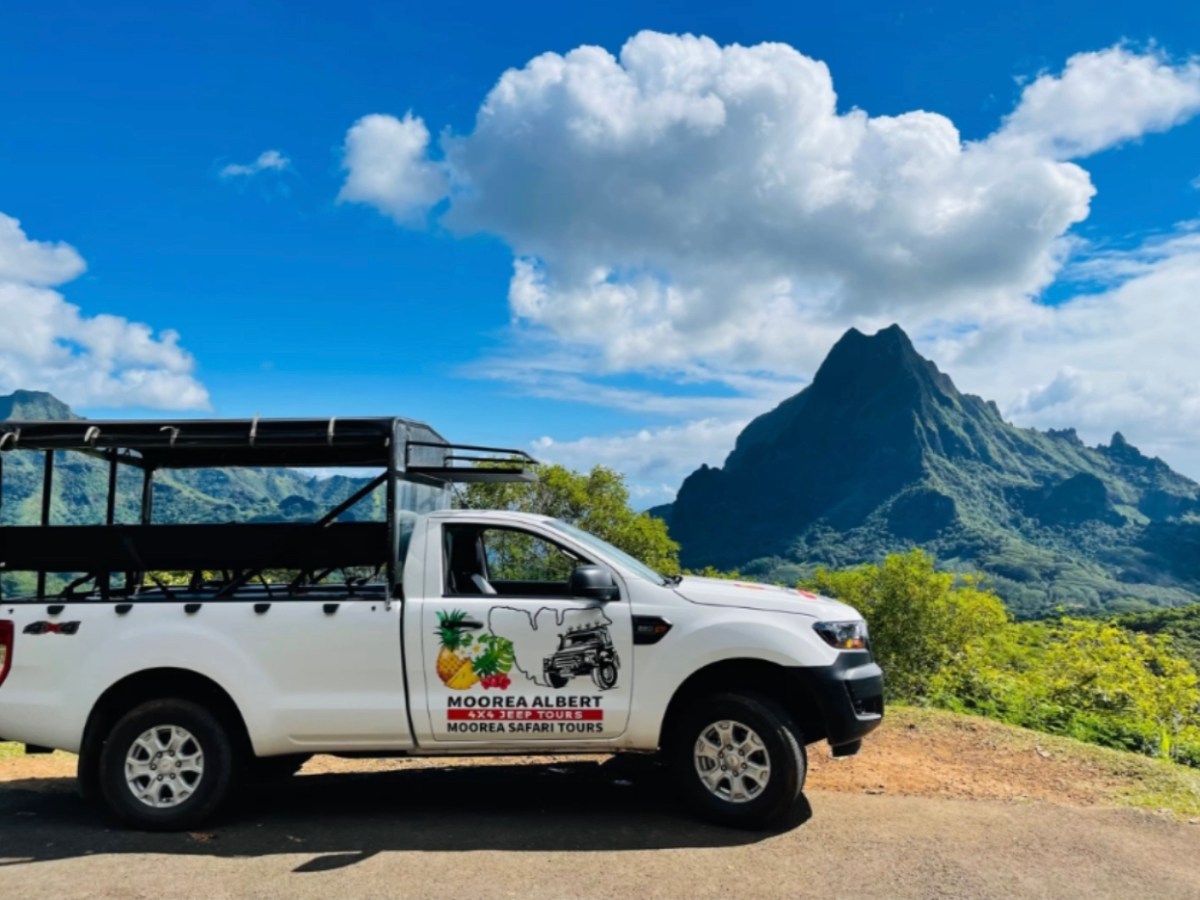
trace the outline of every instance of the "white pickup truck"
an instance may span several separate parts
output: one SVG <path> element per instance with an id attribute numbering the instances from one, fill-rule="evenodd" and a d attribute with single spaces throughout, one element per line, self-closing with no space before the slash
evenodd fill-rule
<path id="1" fill-rule="evenodd" d="M 391 756 L 660 752 L 685 799 L 701 814 L 725 824 L 761 828 L 787 815 L 799 798 L 806 772 L 805 745 L 825 739 L 837 755 L 853 754 L 883 716 L 882 677 L 870 654 L 865 623 L 855 610 L 825 597 L 763 585 L 657 573 L 616 548 L 562 521 L 527 513 L 444 509 L 449 481 L 528 477 L 510 466 L 479 467 L 480 455 L 464 456 L 418 422 L 350 419 L 344 427 L 321 424 L 303 420 L 190 423 L 0 423 L 0 434 L 22 432 L 0 449 L 44 452 L 46 487 L 52 487 L 54 450 L 78 449 L 108 460 L 112 474 L 106 523 L 55 527 L 46 504 L 41 526 L 0 526 L 0 572 L 37 572 L 37 592 L 0 601 L 0 739 L 78 753 L 80 786 L 124 823 L 144 829 L 190 829 L 209 817 L 250 778 L 290 774 L 315 753 Z M 316 523 L 189 525 L 151 523 L 153 471 L 221 465 L 330 464 L 384 465 L 386 521 L 346 521 L 346 504 Z M 117 466 L 137 456 L 147 474 L 139 524 L 114 521 Z M 331 581 L 330 570 L 353 573 Z"/>

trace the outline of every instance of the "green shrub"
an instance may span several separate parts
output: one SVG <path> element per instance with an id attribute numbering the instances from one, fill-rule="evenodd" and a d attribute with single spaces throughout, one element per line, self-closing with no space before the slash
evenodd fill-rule
<path id="1" fill-rule="evenodd" d="M 1169 638 L 1136 634 L 1106 621 L 1065 618 L 1052 622 L 1012 624 L 972 642 L 963 655 L 937 674 L 929 699 L 932 703 L 961 711 L 971 711 L 1014 724 L 1110 746 L 1191 763 L 1200 755 L 1200 687 L 1195 669 L 1175 651 Z"/>
<path id="2" fill-rule="evenodd" d="M 944 668 L 960 659 L 969 644 L 1004 628 L 1008 619 L 1003 603 L 994 595 L 980 587 L 976 578 L 937 571 L 933 557 L 918 549 L 905 554 L 891 554 L 880 565 L 866 565 L 842 571 L 819 569 L 802 586 L 836 597 L 858 609 L 868 621 L 873 652 L 885 671 L 885 690 L 890 698 L 919 702 L 928 696 L 933 681 Z"/>

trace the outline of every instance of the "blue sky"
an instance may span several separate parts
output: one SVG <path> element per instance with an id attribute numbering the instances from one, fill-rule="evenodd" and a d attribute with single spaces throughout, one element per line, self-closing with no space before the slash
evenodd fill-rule
<path id="1" fill-rule="evenodd" d="M 899 321 L 961 386 L 996 399 L 1015 422 L 1042 427 L 1075 425 L 1091 441 L 1121 428 L 1132 441 L 1199 477 L 1200 364 L 1179 318 L 1192 315 L 1199 270 L 1200 120 L 1196 119 L 1200 20 L 1185 2 L 949 4 L 539 4 L 47 3 L 0 11 L 0 214 L 21 224 L 0 230 L 0 311 L 0 389 L 49 388 L 89 414 L 296 415 L 402 414 L 426 419 L 454 439 L 525 446 L 578 467 L 601 461 L 627 471 L 645 503 L 664 499 L 698 462 L 720 463 L 742 423 L 803 385 L 838 332 Z M 508 94 L 490 94 L 508 69 L 519 70 Z M 525 66 L 545 53 L 557 54 L 544 71 Z M 767 42 L 787 51 L 733 52 Z M 597 45 L 613 59 L 575 50 Z"/>

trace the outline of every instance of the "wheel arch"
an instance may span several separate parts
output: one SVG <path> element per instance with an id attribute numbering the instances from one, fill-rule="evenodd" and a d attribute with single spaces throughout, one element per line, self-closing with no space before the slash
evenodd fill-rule
<path id="1" fill-rule="evenodd" d="M 711 663 L 691 674 L 674 692 L 663 717 L 658 743 L 660 748 L 672 732 L 674 720 L 695 702 L 711 694 L 744 692 L 766 697 L 781 705 L 792 717 L 800 729 L 805 744 L 826 738 L 826 726 L 819 698 L 798 669 L 761 659 L 747 658 L 732 658 Z"/>
<path id="2" fill-rule="evenodd" d="M 209 677 L 188 669 L 162 667 L 142 670 L 124 677 L 105 690 L 94 704 L 87 718 L 81 743 L 79 776 L 86 796 L 89 792 L 97 774 L 94 770 L 106 737 L 118 720 L 131 709 L 148 700 L 167 698 L 178 698 L 200 703 L 220 718 L 227 726 L 235 751 L 248 757 L 254 755 L 248 729 L 240 710 L 228 691 Z"/>

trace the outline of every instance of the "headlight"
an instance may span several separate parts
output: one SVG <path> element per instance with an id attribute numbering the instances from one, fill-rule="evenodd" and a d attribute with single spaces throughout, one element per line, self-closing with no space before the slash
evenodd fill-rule
<path id="1" fill-rule="evenodd" d="M 814 624 L 814 630 L 831 646 L 840 650 L 863 650 L 868 648 L 868 634 L 867 623 L 863 620 L 836 622 L 819 622 Z"/>

